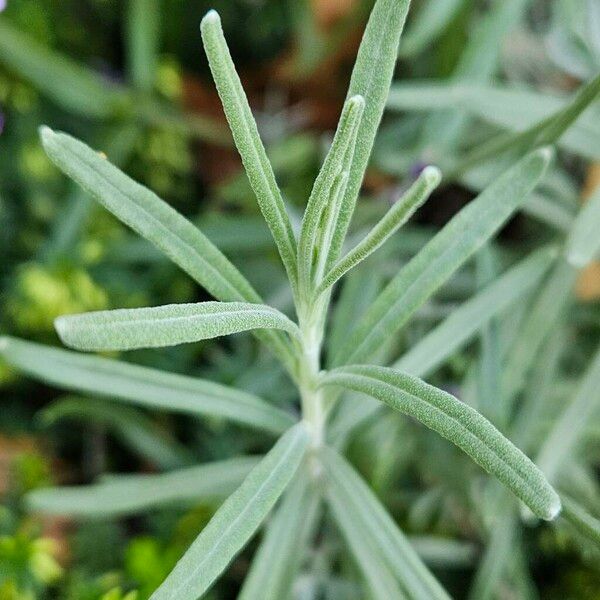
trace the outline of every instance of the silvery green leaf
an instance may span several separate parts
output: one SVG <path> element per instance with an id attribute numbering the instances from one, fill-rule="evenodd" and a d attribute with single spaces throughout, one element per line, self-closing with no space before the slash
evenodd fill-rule
<path id="1" fill-rule="evenodd" d="M 33 377 L 58 387 L 99 396 L 123 401 L 148 408 L 223 418 L 276 433 L 281 433 L 294 424 L 293 417 L 267 403 L 253 394 L 202 379 L 189 377 L 105 358 L 81 354 L 9 337 L 2 337 L 0 341 L 0 353 L 8 364 Z"/>
<path id="2" fill-rule="evenodd" d="M 299 337 L 298 327 L 282 313 L 266 305 L 238 302 L 203 302 L 201 303 L 175 304 L 154 307 L 100 311 L 58 317 L 55 321 L 56 332 L 65 345 L 81 350 L 90 351 L 125 350 L 162 347 L 203 340 L 255 329 L 281 329 L 293 336 Z"/>
<path id="3" fill-rule="evenodd" d="M 317 237 L 319 226 L 322 221 L 323 214 L 331 197 L 331 192 L 337 179 L 343 171 L 347 170 L 352 159 L 359 126 L 364 108 L 364 99 L 360 96 L 355 96 L 346 101 L 333 142 L 313 186 L 303 218 L 298 244 L 298 274 L 300 287 L 306 297 L 310 296 L 313 273 L 313 263 L 315 255 L 315 250 L 327 254 L 329 248 L 317 246 Z"/>
<path id="4" fill-rule="evenodd" d="M 522 17 L 528 0 L 506 0 L 493 3 L 470 32 L 458 61 L 451 75 L 452 81 L 487 81 L 492 77 L 497 68 L 503 42 L 509 33 Z M 423 151 L 434 156 L 436 160 L 441 160 L 459 144 L 464 127 L 468 120 L 468 114 L 463 110 L 432 114 L 427 118 L 424 129 Z"/>
<path id="5" fill-rule="evenodd" d="M 394 204 L 382 218 L 357 245 L 335 264 L 320 283 L 315 293 L 320 294 L 330 287 L 350 270 L 374 252 L 409 219 L 420 206 L 426 201 L 441 179 L 441 172 L 435 167 L 426 167 L 418 178 L 405 194 L 399 199 Z"/>
<path id="6" fill-rule="evenodd" d="M 163 469 L 170 469 L 183 466 L 191 463 L 191 454 L 181 445 L 170 437 L 141 411 L 132 407 L 122 406 L 109 402 L 71 396 L 57 400 L 43 409 L 38 415 L 45 426 L 52 425 L 59 421 L 66 420 L 79 420 L 87 423 L 99 424 L 108 430 L 126 446 L 142 457 Z"/>
<path id="7" fill-rule="evenodd" d="M 321 452 L 321 460 L 326 473 L 325 490 L 327 500 L 334 511 L 334 515 L 352 546 L 366 544 L 371 548 L 363 559 L 376 562 L 372 569 L 376 572 L 376 565 L 389 568 L 401 584 L 404 593 L 410 598 L 448 598 L 447 594 L 422 562 L 408 541 L 370 489 L 351 466 L 335 450 L 325 447 Z"/>
<path id="8" fill-rule="evenodd" d="M 403 58 L 412 57 L 430 47 L 431 43 L 439 37 L 464 4 L 464 0 L 426 0 L 420 4 L 417 14 L 412 15 L 401 42 L 399 54 Z"/>
<path id="9" fill-rule="evenodd" d="M 414 345 L 393 365 L 395 369 L 423 377 L 429 374 L 476 334 L 478 330 L 494 316 L 499 314 L 538 285 L 542 277 L 547 271 L 558 254 L 555 247 L 546 247 L 535 252 L 511 268 L 451 313 L 449 317 L 431 330 Z"/>
<path id="10" fill-rule="evenodd" d="M 596 543 L 600 545 L 600 520 L 590 514 L 578 503 L 568 496 L 561 495 L 561 499 L 563 504 L 563 509 L 562 516 L 581 533 Z"/>
<path id="11" fill-rule="evenodd" d="M 387 104 L 388 110 L 396 110 L 416 112 L 449 109 L 458 109 L 465 110 L 477 117 L 500 127 L 515 131 L 526 129 L 543 119 L 548 117 L 565 107 L 570 99 L 519 87 L 514 88 L 498 85 L 489 85 L 465 82 L 449 83 L 425 80 L 396 83 L 392 86 Z M 600 127 L 593 115 L 587 112 L 582 112 L 581 116 L 572 124 L 559 141 L 559 145 L 589 158 L 600 158 L 598 143 L 600 136 Z"/>
<path id="12" fill-rule="evenodd" d="M 240 457 L 186 468 L 158 475 L 112 475 L 93 485 L 49 488 L 38 489 L 26 495 L 26 503 L 29 509 L 47 514 L 66 515 L 77 518 L 84 519 L 119 517 L 136 514 L 161 506 L 178 502 L 204 502 L 211 503 L 222 500 L 235 491 L 249 473 L 258 464 L 259 459 L 255 457 Z"/>
<path id="13" fill-rule="evenodd" d="M 560 499 L 541 472 L 530 460 L 479 413 L 450 394 L 430 385 L 415 377 L 388 368 L 364 365 L 353 365 L 332 370 L 324 375 L 321 385 L 336 385 L 371 396 L 399 411 L 413 417 L 451 441 L 464 451 L 478 464 L 493 475 L 509 488 L 538 516 L 547 520 L 555 519 L 560 511 Z"/>
<path id="14" fill-rule="evenodd" d="M 259 303 L 262 299 L 231 262 L 191 223 L 152 192 L 134 181 L 96 152 L 81 142 L 65 134 L 54 132 L 45 126 L 41 131 L 41 137 L 44 148 L 51 160 L 64 172 L 123 222 L 158 247 L 173 261 L 215 297 L 224 301 L 245 301 Z M 293 360 L 292 352 L 284 338 L 270 333 L 261 335 L 276 351 L 288 368 L 292 368 Z"/>
<path id="15" fill-rule="evenodd" d="M 320 491 L 316 489 L 306 470 L 297 476 L 295 480 L 285 492 L 283 499 L 276 509 L 276 513 L 268 524 L 262 541 L 252 561 L 251 566 L 237 600 L 253 600 L 257 598 L 264 600 L 278 600 L 289 597 L 297 572 L 301 565 L 302 559 L 307 552 L 309 539 L 314 532 L 320 513 Z"/>
<path id="16" fill-rule="evenodd" d="M 555 481 L 561 469 L 576 450 L 587 425 L 600 404 L 600 349 L 593 358 L 582 379 L 575 395 L 562 412 L 546 436 L 543 444 L 540 449 L 536 462 L 551 481 Z"/>
<path id="17" fill-rule="evenodd" d="M 161 16 L 160 3 L 156 0 L 130 0 L 127 2 L 126 25 L 127 59 L 130 80 L 137 89 L 147 92 L 152 90 L 156 74 L 157 58 L 160 34 Z"/>
<path id="18" fill-rule="evenodd" d="M 512 213 L 525 199 L 543 175 L 552 155 L 548 147 L 531 153 L 506 172 L 488 187 L 456 216 L 392 279 L 348 337 L 347 342 L 335 359 L 336 365 L 367 358 L 390 339 L 408 320 L 421 305 L 446 282 L 451 275 L 506 222 Z"/>
<path id="19" fill-rule="evenodd" d="M 251 185 L 256 195 L 260 208 L 271 231 L 291 282 L 295 284 L 297 275 L 296 243 L 289 218 L 269 160 L 259 136 L 258 130 L 238 75 L 233 64 L 223 33 L 219 16 L 216 11 L 210 10 L 201 22 L 201 34 L 211 70 L 231 130 Z"/>
<path id="20" fill-rule="evenodd" d="M 565 253 L 567 259 L 571 264 L 577 268 L 583 268 L 595 258 L 600 251 L 600 237 L 597 232 L 600 228 L 600 187 L 587 201 L 577 216 L 567 239 Z"/>
<path id="21" fill-rule="evenodd" d="M 549 334 L 557 324 L 561 316 L 565 311 L 571 299 L 573 287 L 577 276 L 577 270 L 560 257 L 535 298 L 520 329 L 519 336 L 511 348 L 504 370 L 502 386 L 506 399 L 508 411 L 525 383 L 528 374 L 544 342 Z"/>
<path id="22" fill-rule="evenodd" d="M 286 432 L 269 452 L 250 473 L 239 488 L 224 502 L 163 583 L 151 596 L 151 600 L 196 600 L 202 596 L 256 531 L 294 476 L 305 454 L 310 437 L 304 423 L 299 423 Z"/>
<path id="23" fill-rule="evenodd" d="M 365 101 L 365 108 L 357 136 L 357 142 L 349 172 L 349 178 L 346 191 L 334 231 L 335 232 L 327 264 L 330 267 L 337 259 L 342 247 L 367 166 L 378 127 L 382 117 L 397 57 L 399 42 L 410 3 L 409 0 L 377 0 L 371 12 L 367 26 L 362 39 L 353 71 L 347 97 L 362 96 Z"/>
<path id="24" fill-rule="evenodd" d="M 486 547 L 476 572 L 469 594 L 469 600 L 490 600 L 495 597 L 499 584 L 504 576 L 518 538 L 518 521 L 513 500 L 505 495 L 501 495 L 502 505 L 496 508 L 494 522 L 491 528 L 490 536 L 486 543 Z"/>

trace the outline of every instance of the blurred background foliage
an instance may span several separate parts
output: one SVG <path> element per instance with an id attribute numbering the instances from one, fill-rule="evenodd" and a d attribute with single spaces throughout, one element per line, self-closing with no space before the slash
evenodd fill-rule
<path id="1" fill-rule="evenodd" d="M 52 322 L 60 314 L 204 299 L 206 294 L 53 168 L 38 142 L 38 127 L 45 123 L 83 139 L 190 218 L 235 262 L 269 303 L 290 312 L 291 300 L 277 255 L 231 141 L 209 73 L 197 26 L 208 8 L 217 8 L 284 194 L 296 225 L 338 118 L 361 33 L 372 4 L 369 0 L 62 0 L 0 0 L 0 332 L 56 345 Z M 414 0 L 401 46 L 396 79 L 354 223 L 356 233 L 383 212 L 423 165 L 432 161 L 454 176 L 384 252 L 351 275 L 339 292 L 331 332 L 331 349 L 343 342 L 345 319 L 357 317 L 391 275 L 507 163 L 501 158 L 463 172 L 460 163 L 496 134 L 523 130 L 563 106 L 566 97 L 600 71 L 600 2 L 593 0 Z M 70 395 L 27 379 L 0 361 L 0 600 L 39 598 L 129 600 L 148 598 L 215 510 L 216 503 L 170 506 L 122 518 L 86 520 L 29 514 L 22 500 L 29 491 L 55 483 L 87 483 L 106 473 L 151 472 L 268 449 L 273 440 L 224 422 L 183 418 Z M 512 502 L 480 476 L 465 457 L 438 438 L 400 416 L 385 413 L 362 423 L 349 441 L 348 454 L 414 542 L 417 549 L 455 598 L 598 598 L 600 575 L 598 551 L 568 527 L 520 526 Z M 430 371 L 432 380 L 463 398 L 480 397 L 512 366 L 504 348 L 515 338 L 539 298 L 559 276 L 566 309 L 552 322 L 524 394 L 541 395 L 553 416 L 571 399 L 597 345 L 600 331 L 600 263 L 594 262 L 581 273 L 553 274 L 524 300 L 487 325 L 479 337 Z M 448 283 L 398 340 L 398 349 L 408 348 L 506 267 L 545 242 L 565 239 L 582 200 L 600 195 L 600 108 L 596 102 L 560 140 L 560 157 L 541 189 L 494 243 Z M 295 403 L 294 390 L 277 364 L 244 335 L 229 340 L 130 353 L 127 360 L 176 372 L 201 375 L 254 392 L 281 406 Z M 350 584 L 355 568 L 349 558 L 316 539 L 297 591 L 301 598 L 362 598 L 362 591 Z M 593 514 L 600 515 L 598 390 L 579 444 L 585 449 L 567 470 L 568 488 Z M 484 411 L 502 430 L 522 432 L 521 446 L 536 457 L 545 436 L 484 405 Z M 234 598 L 256 545 L 253 541 L 211 593 L 210 598 Z"/>

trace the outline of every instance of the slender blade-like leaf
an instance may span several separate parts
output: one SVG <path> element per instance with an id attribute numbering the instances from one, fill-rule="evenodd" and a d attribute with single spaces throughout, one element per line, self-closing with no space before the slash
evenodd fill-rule
<path id="1" fill-rule="evenodd" d="M 321 453 L 323 467 L 327 475 L 326 484 L 326 494 L 328 501 L 335 511 L 336 518 L 345 529 L 356 528 L 358 537 L 367 538 L 373 547 L 380 562 L 387 564 L 410 598 L 418 598 L 445 599 L 449 597 L 424 564 L 403 534 L 370 489 L 351 466 L 333 449 L 325 447 Z"/>
<path id="2" fill-rule="evenodd" d="M 563 511 L 562 516 L 581 533 L 596 543 L 600 545 L 600 520 L 591 515 L 578 503 L 568 496 L 561 495 L 561 499 L 563 504 Z"/>
<path id="3" fill-rule="evenodd" d="M 45 126 L 41 131 L 41 137 L 44 148 L 50 158 L 59 168 L 123 222 L 162 250 L 170 259 L 219 300 L 261 302 L 261 298 L 231 262 L 191 223 L 152 192 L 134 181 L 96 152 L 81 142 L 65 134 L 54 132 Z M 261 334 L 261 338 L 268 342 L 291 371 L 294 361 L 291 350 L 285 339 L 272 332 Z"/>
<path id="4" fill-rule="evenodd" d="M 560 415 L 545 438 L 543 445 L 540 449 L 536 462 L 551 481 L 556 480 L 562 467 L 566 464 L 568 458 L 576 451 L 586 427 L 600 403 L 600 350 L 598 350 L 580 383 L 575 396 Z"/>
<path id="5" fill-rule="evenodd" d="M 50 488 L 44 488 L 33 491 L 26 496 L 26 503 L 29 509 L 47 514 L 66 515 L 73 517 L 88 519 L 125 516 L 139 513 L 160 506 L 176 502 L 202 502 L 211 503 L 224 499 L 237 489 L 249 473 L 259 462 L 259 457 L 240 457 L 192 467 L 157 475 L 113 475 L 93 485 Z"/>
<path id="6" fill-rule="evenodd" d="M 100 311 L 58 317 L 54 323 L 59 336 L 65 345 L 81 350 L 92 351 L 123 350 L 169 346 L 212 338 L 255 329 L 280 329 L 299 337 L 298 327 L 282 313 L 266 305 L 235 302 L 204 302 L 202 303 L 174 304 L 154 307 Z"/>
<path id="7" fill-rule="evenodd" d="M 113 116 L 131 104 L 131 98 L 126 90 L 98 73 L 42 46 L 35 40 L 28 37 L 12 27 L 5 18 L 0 18 L 0 61 L 16 72 L 44 94 L 66 109 L 82 115 L 97 118 L 105 118 Z"/>
<path id="8" fill-rule="evenodd" d="M 530 460 L 479 413 L 453 396 L 417 378 L 388 368 L 364 365 L 355 365 L 336 369 L 327 373 L 322 380 L 322 385 L 336 385 L 371 396 L 397 410 L 413 417 L 451 441 L 464 451 L 477 463 L 507 486 L 538 516 L 547 520 L 553 520 L 560 511 L 560 499 L 541 472 Z"/>
<path id="9" fill-rule="evenodd" d="M 347 97 L 362 96 L 365 101 L 365 108 L 357 136 L 357 142 L 349 171 L 349 178 L 346 191 L 334 231 L 334 235 L 328 260 L 328 266 L 332 265 L 337 259 L 347 232 L 370 156 L 378 127 L 382 117 L 397 57 L 400 38 L 404 25 L 410 2 L 409 0 L 377 0 L 371 12 L 367 26 L 362 39 L 353 71 Z"/>
<path id="10" fill-rule="evenodd" d="M 151 91 L 155 80 L 160 31 L 160 22 L 161 18 L 160 3 L 156 0 L 129 0 L 126 18 L 127 34 L 127 56 L 129 76 L 133 84 L 136 88 L 146 92 Z"/>
<path id="11" fill-rule="evenodd" d="M 304 423 L 299 423 L 286 432 L 258 465 L 251 472 L 239 488 L 225 501 L 164 582 L 151 596 L 151 600 L 196 600 L 200 598 L 259 527 L 296 472 L 306 451 L 310 437 Z"/>
<path id="12" fill-rule="evenodd" d="M 110 402 L 70 396 L 54 402 L 37 414 L 44 426 L 52 425 L 62 420 L 77 420 L 102 426 L 107 429 L 140 456 L 163 469 L 170 469 L 184 466 L 192 462 L 192 455 L 140 410 L 127 406 L 116 405 Z"/>
<path id="13" fill-rule="evenodd" d="M 393 278 L 357 325 L 335 360 L 336 365 L 366 359 L 392 337 L 408 320 L 417 309 L 480 247 L 497 231 L 532 190 L 543 175 L 552 155 L 550 149 L 544 148 L 530 154 L 501 176 L 457 215 Z"/>
<path id="14" fill-rule="evenodd" d="M 265 535 L 257 552 L 253 558 L 251 567 L 237 600 L 279 600 L 290 595 L 293 582 L 303 557 L 307 552 L 307 545 L 318 521 L 320 500 L 320 492 L 314 488 L 308 473 L 304 472 L 299 475 L 288 489 L 272 520 L 268 525 Z"/>
<path id="15" fill-rule="evenodd" d="M 393 365 L 395 369 L 423 377 L 429 374 L 476 334 L 478 330 L 494 316 L 499 314 L 538 285 L 543 276 L 548 270 L 558 253 L 556 247 L 548 247 L 536 251 L 503 274 L 451 313 L 449 317 L 430 331 L 414 345 Z"/>
<path id="16" fill-rule="evenodd" d="M 0 353 L 8 364 L 37 379 L 62 388 L 123 401 L 148 408 L 223 418 L 281 434 L 295 422 L 292 416 L 268 404 L 258 397 L 243 391 L 205 380 L 162 371 L 105 358 L 81 354 L 9 337 L 2 337 L 0 341 Z"/>
<path id="17" fill-rule="evenodd" d="M 219 16 L 216 11 L 211 9 L 203 19 L 201 25 L 202 38 L 211 70 L 225 113 L 251 185 L 255 193 L 261 210 L 270 228 L 289 277 L 293 284 L 296 280 L 296 243 L 289 218 L 269 160 L 259 136 L 258 130 L 224 37 Z"/>
<path id="18" fill-rule="evenodd" d="M 316 294 L 320 294 L 332 285 L 354 267 L 374 252 L 409 219 L 420 206 L 426 201 L 441 179 L 441 172 L 435 167 L 426 167 L 417 180 L 406 193 L 392 207 L 364 238 L 339 261 L 335 265 L 327 274 L 316 290 Z"/>
<path id="19" fill-rule="evenodd" d="M 312 280 L 312 270 L 319 225 L 336 180 L 352 159 L 358 128 L 364 108 L 364 99 L 360 96 L 351 97 L 345 104 L 334 139 L 315 182 L 309 198 L 303 219 L 298 244 L 298 270 L 299 284 L 304 294 L 308 297 Z M 319 252 L 327 253 L 328 248 L 318 248 Z"/>
<path id="20" fill-rule="evenodd" d="M 569 234 L 566 244 L 565 254 L 568 261 L 574 266 L 578 268 L 583 268 L 595 258 L 600 253 L 600 238 L 598 231 L 600 224 L 600 188 L 598 188 L 594 194 L 588 200 L 577 216 Z"/>

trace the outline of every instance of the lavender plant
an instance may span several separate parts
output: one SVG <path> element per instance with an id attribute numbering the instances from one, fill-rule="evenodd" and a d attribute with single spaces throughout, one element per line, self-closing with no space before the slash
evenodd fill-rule
<path id="1" fill-rule="evenodd" d="M 448 598 L 448 594 L 430 572 L 378 499 L 343 455 L 344 443 L 355 426 L 382 405 L 412 417 L 453 443 L 509 489 L 539 519 L 554 520 L 561 511 L 561 499 L 540 469 L 484 416 L 454 396 L 420 379 L 456 346 L 474 334 L 482 324 L 539 283 L 556 257 L 556 250 L 545 248 L 523 260 L 450 317 L 397 363 L 386 367 L 389 344 L 426 301 L 500 229 L 537 186 L 553 156 L 549 147 L 598 92 L 584 97 L 571 112 L 559 111 L 530 134 L 503 138 L 492 148 L 518 152 L 518 160 L 488 186 L 402 267 L 356 322 L 344 322 L 348 333 L 329 346 L 326 329 L 334 284 L 388 240 L 426 200 L 442 179 L 439 169 L 429 165 L 360 242 L 346 250 L 346 236 L 388 95 L 409 0 L 377 0 L 365 31 L 335 137 L 311 192 L 299 233 L 295 233 L 225 41 L 217 13 L 211 10 L 202 20 L 201 33 L 209 63 L 238 151 L 287 273 L 295 305 L 295 320 L 266 304 L 238 269 L 191 223 L 88 146 L 65 134 L 41 128 L 41 139 L 47 155 L 65 173 L 119 219 L 156 246 L 214 297 L 217 301 L 96 312 L 59 317 L 55 327 L 65 346 L 84 351 L 114 351 L 172 346 L 252 330 L 284 366 L 300 397 L 299 414 L 276 408 L 255 395 L 206 380 L 177 375 L 110 359 L 45 347 L 12 338 L 2 338 L 0 350 L 8 362 L 31 375 L 63 387 L 146 407 L 228 419 L 279 436 L 271 450 L 261 458 L 246 456 L 157 475 L 116 478 L 87 487 L 37 491 L 29 497 L 32 509 L 89 516 L 126 514 L 177 499 L 227 498 L 152 598 L 156 600 L 193 600 L 203 596 L 280 502 L 266 532 L 239 597 L 245 600 L 286 598 L 324 506 L 331 512 L 374 598 Z M 454 176 L 491 154 L 488 147 L 452 168 Z M 596 525 L 572 503 L 566 512 L 590 530 Z M 584 232 L 569 247 L 575 259 L 589 250 L 579 247 Z"/>

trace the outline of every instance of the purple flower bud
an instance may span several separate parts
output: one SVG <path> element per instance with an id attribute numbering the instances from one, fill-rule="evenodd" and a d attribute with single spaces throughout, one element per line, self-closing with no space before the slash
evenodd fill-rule
<path id="1" fill-rule="evenodd" d="M 7 4 L 7 0 L 0 0 L 0 12 L 1 12 L 6 8 Z"/>

